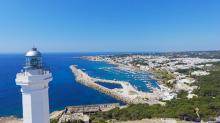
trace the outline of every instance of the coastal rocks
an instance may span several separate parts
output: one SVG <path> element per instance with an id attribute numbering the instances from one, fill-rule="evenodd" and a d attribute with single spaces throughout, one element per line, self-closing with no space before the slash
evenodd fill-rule
<path id="1" fill-rule="evenodd" d="M 59 120 L 58 123 L 71 122 L 77 121 L 80 122 L 85 123 L 89 123 L 89 116 L 87 115 L 82 114 L 84 113 L 75 113 L 73 114 L 63 114 Z"/>
<path id="2" fill-rule="evenodd" d="M 0 123 L 22 123 L 23 122 L 22 119 L 18 119 L 14 117 L 3 117 L 1 118 L 0 116 Z"/>
<path id="3" fill-rule="evenodd" d="M 55 111 L 50 114 L 50 119 L 55 120 L 59 120 L 62 116 L 64 114 L 64 110 L 60 111 Z"/>
<path id="4" fill-rule="evenodd" d="M 70 122 L 79 121 L 83 123 L 89 123 L 89 116 L 85 115 L 82 113 L 72 113 L 69 111 L 68 110 L 66 107 L 65 110 L 60 111 L 56 111 L 50 114 L 52 115 L 50 117 L 51 121 L 58 123 L 63 123 Z"/>
<path id="5" fill-rule="evenodd" d="M 146 119 L 135 121 L 119 121 L 114 123 L 193 123 L 191 122 L 183 121 L 179 121 L 175 119 L 167 118 L 163 118 L 159 119 L 160 118 L 156 119 Z"/>
<path id="6" fill-rule="evenodd" d="M 52 123 L 56 122 L 54 123 L 75 122 L 75 121 L 80 122 L 89 123 L 90 117 L 88 117 L 92 114 L 99 112 L 103 112 L 108 111 L 120 106 L 118 103 L 114 103 L 110 104 L 103 104 L 91 105 L 75 106 L 70 106 L 65 108 L 64 110 L 60 111 L 56 111 L 52 113 L 51 114 L 50 118 L 52 122 Z"/>

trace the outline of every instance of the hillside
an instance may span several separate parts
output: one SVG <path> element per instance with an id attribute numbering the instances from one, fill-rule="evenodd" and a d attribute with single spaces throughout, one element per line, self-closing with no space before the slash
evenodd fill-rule
<path id="1" fill-rule="evenodd" d="M 107 120 L 114 119 L 121 121 L 134 120 L 138 120 L 146 118 L 175 118 L 183 120 L 194 121 L 200 121 L 200 119 L 205 121 L 214 120 L 216 119 L 216 117 L 220 116 L 220 63 L 214 63 L 215 67 L 210 72 L 211 74 L 206 76 L 196 77 L 197 83 L 193 83 L 200 87 L 198 88 L 200 89 L 195 90 L 195 94 L 199 95 L 190 100 L 186 98 L 186 93 L 182 92 L 178 94 L 178 98 L 170 101 L 167 101 L 165 106 L 158 105 L 154 105 L 150 106 L 148 104 L 144 104 L 130 105 L 126 108 L 121 109 L 117 108 L 107 112 L 103 112 L 93 115 L 92 120 L 93 123 L 99 122 L 103 122 Z"/>

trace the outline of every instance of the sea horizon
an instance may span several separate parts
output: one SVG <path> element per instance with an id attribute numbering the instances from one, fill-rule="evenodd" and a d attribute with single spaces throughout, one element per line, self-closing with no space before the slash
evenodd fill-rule
<path id="1" fill-rule="evenodd" d="M 44 55 L 49 54 L 88 54 L 86 55 L 91 54 L 95 54 L 99 55 L 99 54 L 103 55 L 108 54 L 106 55 L 111 54 L 123 54 L 132 53 L 136 54 L 137 52 L 137 54 L 141 53 L 139 54 L 146 53 L 175 53 L 190 52 L 216 52 L 220 51 L 220 49 L 209 50 L 205 49 L 207 50 L 178 50 L 168 51 L 170 50 L 166 51 L 46 51 L 44 52 L 42 51 Z M 28 51 L 25 51 L 21 52 L 0 52 L 0 55 L 14 55 L 12 54 L 19 55 L 23 55 Z"/>

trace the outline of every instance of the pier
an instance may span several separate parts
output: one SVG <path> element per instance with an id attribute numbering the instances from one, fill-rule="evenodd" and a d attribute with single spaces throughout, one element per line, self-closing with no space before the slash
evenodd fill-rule
<path id="1" fill-rule="evenodd" d="M 71 65 L 70 68 L 75 76 L 77 82 L 78 82 L 84 85 L 99 91 L 107 95 L 112 96 L 112 97 L 122 101 L 128 104 L 149 103 L 148 102 L 148 94 L 137 90 L 133 87 L 130 83 L 122 81 L 109 80 L 93 78 L 88 75 L 88 74 L 84 72 L 80 69 L 78 69 L 75 65 Z M 102 86 L 96 83 L 97 82 L 104 82 L 109 83 L 120 84 L 122 87 L 122 89 L 110 89 Z"/>

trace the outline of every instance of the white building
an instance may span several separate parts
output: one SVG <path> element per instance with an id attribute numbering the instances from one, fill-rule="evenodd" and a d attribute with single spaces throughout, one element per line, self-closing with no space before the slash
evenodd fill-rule
<path id="1" fill-rule="evenodd" d="M 205 76 L 211 74 L 209 72 L 198 70 L 199 71 L 195 71 L 191 73 L 191 75 L 200 76 Z"/>
<path id="2" fill-rule="evenodd" d="M 42 65 L 42 58 L 41 54 L 36 48 L 32 48 L 31 50 L 26 53 L 26 64 L 24 68 L 20 74 L 19 72 L 16 76 L 16 84 L 20 86 L 21 86 L 22 97 L 23 111 L 23 123 L 49 123 L 49 111 L 48 90 L 48 84 L 52 79 L 52 74 L 48 71 L 45 70 Z"/>

